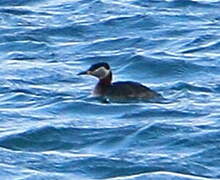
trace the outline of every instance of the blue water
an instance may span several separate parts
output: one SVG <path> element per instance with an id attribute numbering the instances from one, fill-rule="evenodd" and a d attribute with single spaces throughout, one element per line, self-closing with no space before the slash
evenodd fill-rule
<path id="1" fill-rule="evenodd" d="M 0 5 L 0 164 L 0 180 L 77 180 L 98 179 L 119 180 L 123 179 L 136 180 L 175 180 L 199 180 L 220 179 L 220 12 L 220 1 L 196 0 L 145 0 L 1 0 Z M 162 94 L 168 100 L 164 102 L 115 102 L 105 103 L 91 96 L 91 92 L 97 80 L 90 77 L 78 77 L 77 73 L 88 68 L 92 64 L 101 61 L 107 62 L 111 65 L 114 75 L 114 80 L 131 80 L 140 82 Z"/>

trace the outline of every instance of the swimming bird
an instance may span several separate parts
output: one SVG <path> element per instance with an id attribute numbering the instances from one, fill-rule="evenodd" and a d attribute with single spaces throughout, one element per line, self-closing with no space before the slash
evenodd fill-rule
<path id="1" fill-rule="evenodd" d="M 94 91 L 93 92 L 94 95 L 99 96 L 110 98 L 125 99 L 151 99 L 156 97 L 160 97 L 160 94 L 141 84 L 137 82 L 130 81 L 116 82 L 112 83 L 112 72 L 110 67 L 108 63 L 103 62 L 99 62 L 101 63 L 93 64 L 88 70 L 78 73 L 78 75 L 90 75 L 95 77 L 99 79 L 99 81 L 95 87 Z"/>

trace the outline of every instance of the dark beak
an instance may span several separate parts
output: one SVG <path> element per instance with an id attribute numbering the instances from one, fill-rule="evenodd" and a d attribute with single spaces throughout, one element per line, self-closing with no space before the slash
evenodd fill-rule
<path id="1" fill-rule="evenodd" d="M 77 74 L 78 75 L 87 75 L 88 73 L 88 71 L 84 71 Z"/>

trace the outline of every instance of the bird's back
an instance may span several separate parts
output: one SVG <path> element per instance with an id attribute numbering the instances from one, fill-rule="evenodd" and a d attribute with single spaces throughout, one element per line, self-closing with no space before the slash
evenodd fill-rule
<path id="1" fill-rule="evenodd" d="M 124 82 L 116 82 L 114 83 L 110 86 L 109 87 L 106 92 L 106 96 L 116 98 L 146 98 L 148 99 L 157 97 L 161 96 L 159 94 L 147 87 L 141 84 L 136 82 L 126 81 Z"/>

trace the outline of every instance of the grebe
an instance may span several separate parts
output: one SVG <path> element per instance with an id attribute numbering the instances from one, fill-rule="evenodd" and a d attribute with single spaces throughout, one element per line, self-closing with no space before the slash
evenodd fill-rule
<path id="1" fill-rule="evenodd" d="M 97 77 L 99 80 L 93 92 L 95 96 L 101 96 L 109 98 L 130 99 L 150 99 L 158 97 L 161 97 L 161 95 L 147 87 L 137 82 L 128 81 L 120 82 L 116 82 L 112 83 L 112 73 L 110 67 L 107 63 L 103 62 L 101 62 L 91 66 L 89 69 L 78 74 L 79 75 L 91 75 Z"/>

